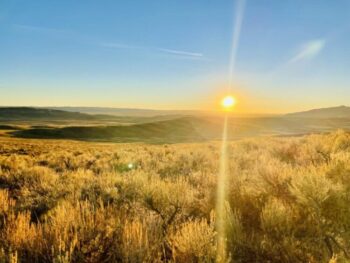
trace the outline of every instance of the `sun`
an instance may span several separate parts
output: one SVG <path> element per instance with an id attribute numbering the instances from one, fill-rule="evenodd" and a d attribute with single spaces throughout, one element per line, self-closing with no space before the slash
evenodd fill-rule
<path id="1" fill-rule="evenodd" d="M 221 104 L 222 107 L 227 110 L 231 109 L 236 103 L 236 101 L 234 97 L 230 95 L 229 95 L 227 96 L 226 96 L 222 99 Z"/>

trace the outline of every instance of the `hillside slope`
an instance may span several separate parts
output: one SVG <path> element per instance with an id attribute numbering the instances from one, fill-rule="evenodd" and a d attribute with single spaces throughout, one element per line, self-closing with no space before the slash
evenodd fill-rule
<path id="1" fill-rule="evenodd" d="M 70 127 L 47 129 L 31 129 L 15 132 L 14 135 L 18 137 L 35 138 L 50 138 L 90 140 L 115 141 L 130 142 L 134 141 L 159 142 L 169 142 L 202 140 L 203 138 L 198 131 L 200 126 L 196 126 L 192 118 L 180 118 L 175 120 L 170 120 L 139 124 L 124 126 L 101 126 L 79 127 Z"/>
<path id="2" fill-rule="evenodd" d="M 142 142 L 163 143 L 186 142 L 193 142 L 207 140 L 220 140 L 222 135 L 223 123 L 223 118 L 215 117 L 208 118 L 190 117 L 183 117 L 176 119 L 129 125 L 127 126 L 120 125 L 100 126 L 81 126 L 57 128 L 36 128 L 18 131 L 12 133 L 15 137 L 30 138 L 74 139 L 79 140 L 89 140 L 121 142 Z M 342 118 L 320 119 L 271 117 L 269 118 L 230 118 L 228 125 L 229 129 L 228 136 L 229 139 L 236 139 L 248 137 L 267 135 L 294 135 L 332 131 L 336 129 L 350 129 L 350 118 Z"/>
<path id="3" fill-rule="evenodd" d="M 0 120 L 36 120 L 40 119 L 53 120 L 93 120 L 101 118 L 105 118 L 107 116 L 91 115 L 85 114 L 77 112 L 70 112 L 59 110 L 47 109 L 27 107 L 0 107 Z"/>
<path id="4" fill-rule="evenodd" d="M 339 106 L 337 107 L 323 108 L 310 110 L 301 112 L 291 113 L 284 115 L 287 117 L 311 118 L 350 118 L 350 107 L 344 106 Z"/>
<path id="5" fill-rule="evenodd" d="M 150 117 L 170 115 L 195 115 L 200 113 L 199 111 L 183 110 L 158 110 L 150 109 L 128 108 L 119 108 L 97 107 L 47 107 L 47 109 L 51 109 L 72 112 L 78 112 L 88 114 L 98 114 L 118 116 L 131 117 Z"/>
<path id="6" fill-rule="evenodd" d="M 144 123 L 178 118 L 180 116 L 172 115 L 148 116 L 119 116 L 103 114 L 89 114 L 85 113 L 52 109 L 28 107 L 0 107 L 0 121 L 4 124 L 8 124 L 12 122 L 25 122 L 31 125 L 37 125 L 37 122 L 42 123 L 51 124 L 49 123 L 55 124 L 59 122 L 70 125 L 78 125 L 82 122 L 86 124 L 112 124 L 116 125 L 125 124 Z"/>

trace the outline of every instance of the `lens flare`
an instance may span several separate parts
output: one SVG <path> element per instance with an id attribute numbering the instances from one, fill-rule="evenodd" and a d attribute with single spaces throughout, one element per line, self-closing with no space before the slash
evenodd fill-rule
<path id="1" fill-rule="evenodd" d="M 229 171 L 228 158 L 229 158 L 228 143 L 228 118 L 229 112 L 235 104 L 235 100 L 234 97 L 228 95 L 222 100 L 221 105 L 226 111 L 224 123 L 222 140 L 219 172 L 217 184 L 216 216 L 217 240 L 217 249 L 216 262 L 219 263 L 228 262 L 228 257 L 226 249 L 226 242 L 227 238 L 226 227 L 227 223 L 225 205 L 227 203 L 226 188 L 227 179 Z M 229 84 L 227 88 L 227 93 L 230 94 L 233 82 L 235 70 L 236 56 L 237 55 L 240 33 L 244 16 L 245 0 L 237 0 L 236 11 L 234 23 L 234 28 L 232 46 L 231 57 L 228 75 L 229 79 Z"/>
<path id="2" fill-rule="evenodd" d="M 228 145 L 227 141 L 228 125 L 228 114 L 226 114 L 224 121 L 223 133 L 222 137 L 220 165 L 217 186 L 216 214 L 217 241 L 217 249 L 216 262 L 219 263 L 227 262 L 226 253 L 226 226 L 225 217 L 226 217 L 225 213 L 226 191 L 226 187 L 228 168 Z"/>

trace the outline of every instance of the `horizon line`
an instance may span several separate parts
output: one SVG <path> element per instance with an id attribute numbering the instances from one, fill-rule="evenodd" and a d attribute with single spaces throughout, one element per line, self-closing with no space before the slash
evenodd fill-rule
<path id="1" fill-rule="evenodd" d="M 67 106 L 69 105 L 61 106 L 45 106 L 23 105 L 11 105 L 13 106 L 5 105 L 0 105 L 0 108 L 34 108 L 53 109 L 72 108 L 70 109 L 79 108 L 91 109 L 122 110 L 137 111 L 160 112 L 178 112 L 191 113 L 189 112 L 196 113 L 212 113 L 216 114 L 221 112 L 223 110 L 215 109 L 210 109 L 212 110 L 204 109 L 167 109 L 145 108 L 137 108 L 133 107 L 129 108 L 125 107 L 98 106 Z M 337 105 L 339 106 L 318 107 L 301 110 L 290 111 L 282 112 L 274 112 L 276 113 L 268 112 L 232 112 L 232 115 L 283 115 L 308 111 L 324 109 L 338 108 L 345 107 L 349 108 L 350 106 L 342 105 Z"/>

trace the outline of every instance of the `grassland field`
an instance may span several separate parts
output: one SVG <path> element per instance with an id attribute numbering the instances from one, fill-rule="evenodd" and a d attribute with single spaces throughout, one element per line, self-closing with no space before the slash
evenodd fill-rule
<path id="1" fill-rule="evenodd" d="M 174 144 L 116 143 L 100 143 L 63 140 L 27 139 L 0 136 L 0 262 L 214 262 L 216 258 L 216 219 L 215 212 L 217 181 L 220 155 L 220 142 L 180 143 Z M 350 242 L 350 134 L 340 130 L 332 133 L 294 137 L 265 137 L 237 140 L 229 143 L 229 168 L 226 208 L 227 250 L 230 262 L 349 262 Z"/>

